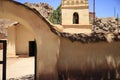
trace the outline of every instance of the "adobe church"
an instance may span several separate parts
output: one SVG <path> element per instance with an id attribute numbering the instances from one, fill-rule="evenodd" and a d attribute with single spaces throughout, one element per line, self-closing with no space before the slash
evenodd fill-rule
<path id="1" fill-rule="evenodd" d="M 92 32 L 91 31 L 92 26 L 89 22 L 89 8 L 88 1 L 86 0 L 62 0 L 62 5 L 61 9 L 62 13 L 62 31 L 59 27 L 59 26 L 57 27 L 60 31 L 70 33 L 72 34 L 77 33 L 84 33 L 88 34 Z M 24 28 L 24 26 L 18 22 L 19 23 L 14 24 L 14 23 L 10 26 L 8 26 L 8 35 L 7 39 L 8 41 L 8 45 L 7 49 L 8 57 L 27 56 L 25 57 L 30 56 L 34 56 L 34 55 L 36 51 L 35 51 L 36 49 L 34 48 L 36 43 L 35 42 L 35 38 L 32 32 L 26 28 Z"/>
<path id="2" fill-rule="evenodd" d="M 109 43 L 102 37 L 99 38 L 96 34 L 89 35 L 87 35 L 92 33 L 91 28 L 92 28 L 89 21 L 89 9 L 88 0 L 62 0 L 62 25 L 54 25 L 47 20 L 38 12 L 34 9 L 32 9 L 18 2 L 13 1 L 9 0 L 0 0 L 0 18 L 10 19 L 18 22 L 16 26 L 16 24 L 8 28 L 8 47 L 7 49 L 9 50 L 7 55 L 11 55 L 11 54 L 16 56 L 16 51 L 20 56 L 20 54 L 29 55 L 29 45 L 31 45 L 32 49 L 36 46 L 35 52 L 37 53 L 36 56 L 35 65 L 36 75 L 35 73 L 36 80 L 64 80 L 73 79 L 77 80 L 82 79 L 82 80 L 91 79 L 91 77 L 96 80 L 100 79 L 107 80 L 115 78 L 114 73 L 110 73 L 112 70 L 112 72 L 117 71 L 117 76 L 119 76 L 120 74 L 119 68 L 120 64 L 119 65 L 120 58 L 119 60 L 120 52 L 120 42 L 118 41 L 114 41 L 110 43 Z M 35 41 L 36 45 L 34 46 L 33 47 Z"/>

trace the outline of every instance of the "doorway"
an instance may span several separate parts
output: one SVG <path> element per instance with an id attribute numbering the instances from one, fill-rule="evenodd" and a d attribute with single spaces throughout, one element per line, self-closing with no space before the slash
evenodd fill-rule
<path id="1" fill-rule="evenodd" d="M 35 56 L 36 52 L 37 48 L 36 50 L 36 41 L 29 41 L 29 56 Z"/>

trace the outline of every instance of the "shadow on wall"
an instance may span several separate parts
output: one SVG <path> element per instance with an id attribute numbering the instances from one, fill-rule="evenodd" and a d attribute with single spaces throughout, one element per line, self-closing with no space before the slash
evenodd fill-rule
<path id="1" fill-rule="evenodd" d="M 117 60 L 116 58 L 116 60 L 111 57 L 108 57 L 104 62 L 100 61 L 96 61 L 92 62 L 88 61 L 90 62 L 85 63 L 84 67 L 82 67 L 79 69 L 75 68 L 77 69 L 70 69 L 66 67 L 66 68 L 67 69 L 63 70 L 58 69 L 58 74 L 59 80 L 120 80 L 120 60 Z"/>
<path id="2" fill-rule="evenodd" d="M 113 42 L 109 43 L 105 42 L 89 43 L 83 43 L 85 44 L 78 42 L 73 42 L 66 40 L 68 39 L 61 38 L 60 51 L 59 57 L 57 65 L 58 73 L 59 80 L 120 80 L 120 53 L 120 42 Z"/>

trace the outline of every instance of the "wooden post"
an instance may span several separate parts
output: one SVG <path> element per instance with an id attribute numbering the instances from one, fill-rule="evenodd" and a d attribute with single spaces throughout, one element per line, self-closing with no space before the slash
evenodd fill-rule
<path id="1" fill-rule="evenodd" d="M 95 24 L 95 0 L 93 0 L 93 14 L 94 12 L 93 21 L 93 25 L 96 25 Z M 96 26 L 94 26 L 94 27 L 95 27 Z"/>
<path id="2" fill-rule="evenodd" d="M 6 54 L 7 44 L 6 40 L 0 40 L 0 43 L 4 44 L 3 45 L 3 57 L 2 55 L 3 59 L 4 60 L 0 61 L 0 64 L 4 65 L 2 67 L 2 80 L 6 80 Z"/>

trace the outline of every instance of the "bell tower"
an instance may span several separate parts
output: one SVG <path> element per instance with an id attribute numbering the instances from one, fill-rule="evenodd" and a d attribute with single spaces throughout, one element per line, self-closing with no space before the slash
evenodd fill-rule
<path id="1" fill-rule="evenodd" d="M 77 29 L 91 29 L 91 26 L 89 22 L 89 9 L 88 0 L 62 0 L 62 5 L 61 9 L 62 13 L 62 24 L 65 29 L 69 29 L 73 28 L 74 30 Z"/>

